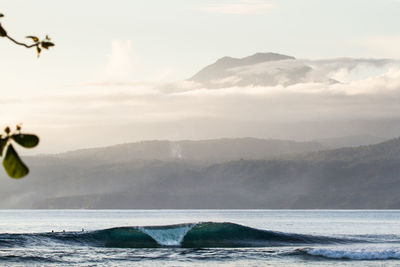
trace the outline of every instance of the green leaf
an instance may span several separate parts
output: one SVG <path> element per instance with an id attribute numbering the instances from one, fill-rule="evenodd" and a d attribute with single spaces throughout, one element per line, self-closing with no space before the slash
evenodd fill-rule
<path id="1" fill-rule="evenodd" d="M 10 137 L 15 141 L 15 142 L 22 146 L 26 148 L 32 148 L 38 145 L 39 141 L 39 140 L 38 136 L 31 134 L 15 134 Z"/>
<path id="2" fill-rule="evenodd" d="M 54 46 L 54 43 L 46 41 L 42 41 L 41 44 L 42 48 L 47 49 L 50 47 Z"/>
<path id="3" fill-rule="evenodd" d="M 5 157 L 3 161 L 3 165 L 8 175 L 13 178 L 21 178 L 25 176 L 29 173 L 29 169 L 28 168 L 21 160 L 11 144 L 7 147 L 7 149 Z"/>
<path id="4" fill-rule="evenodd" d="M 4 37 L 7 36 L 7 32 L 6 31 L 1 25 L 0 23 L 0 37 Z"/>
<path id="5" fill-rule="evenodd" d="M 35 43 L 39 41 L 39 38 L 35 36 L 26 36 L 26 38 L 28 38 L 32 39 Z"/>
<path id="6" fill-rule="evenodd" d="M 7 144 L 9 139 L 9 137 L 5 137 L 7 138 L 0 138 L 0 157 L 4 156 L 3 155 L 3 151 Z"/>

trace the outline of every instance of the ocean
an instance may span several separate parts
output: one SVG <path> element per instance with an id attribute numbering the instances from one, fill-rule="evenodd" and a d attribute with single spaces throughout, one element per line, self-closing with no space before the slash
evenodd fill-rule
<path id="1" fill-rule="evenodd" d="M 0 210 L 0 266 L 7 266 L 245 266 L 400 266 L 400 211 L 391 210 L 154 210 Z"/>

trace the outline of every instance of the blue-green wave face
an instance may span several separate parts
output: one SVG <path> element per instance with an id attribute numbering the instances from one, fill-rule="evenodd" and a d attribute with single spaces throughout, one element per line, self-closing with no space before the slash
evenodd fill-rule
<path id="1" fill-rule="evenodd" d="M 299 244 L 305 244 L 320 243 L 324 244 L 329 243 L 338 242 L 338 240 L 326 237 L 311 236 L 307 235 L 289 234 L 277 232 L 256 229 L 232 223 L 203 223 L 197 225 L 190 230 L 185 236 L 182 243 L 182 247 L 255 247 L 278 246 L 285 246 Z"/>
<path id="2" fill-rule="evenodd" d="M 219 223 L 207 222 L 209 223 L 185 224 L 162 226 L 136 227 L 122 227 L 86 232 L 49 233 L 33 234 L 0 234 L 0 247 L 5 246 L 14 246 L 27 245 L 31 242 L 41 242 L 45 243 L 50 242 L 73 243 L 87 246 L 106 247 L 135 248 L 181 247 L 188 248 L 235 247 L 256 247 L 287 246 L 303 244 L 324 244 L 358 242 L 357 240 L 341 239 L 329 237 L 283 233 L 256 229 L 232 223 Z"/>
<path id="3" fill-rule="evenodd" d="M 114 228 L 96 231 L 88 234 L 81 239 L 77 239 L 80 241 L 83 241 L 83 243 L 89 243 L 90 245 L 110 247 L 133 248 L 154 248 L 162 246 L 156 242 L 152 237 L 144 233 L 135 227 L 125 227 L 123 228 Z"/>

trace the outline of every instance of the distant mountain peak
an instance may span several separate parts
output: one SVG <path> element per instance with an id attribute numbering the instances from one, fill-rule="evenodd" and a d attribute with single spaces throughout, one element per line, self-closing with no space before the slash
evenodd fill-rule
<path id="1" fill-rule="evenodd" d="M 230 68 L 236 67 L 256 64 L 264 62 L 272 61 L 285 60 L 292 59 L 294 60 L 296 58 L 289 56 L 285 55 L 276 53 L 269 52 L 267 53 L 256 53 L 250 56 L 245 57 L 241 58 L 235 58 L 227 56 L 221 58 L 216 61 L 213 65 L 222 65 L 226 67 L 232 67 Z"/>
<path id="2" fill-rule="evenodd" d="M 303 61 L 291 56 L 271 52 L 267 53 L 257 53 L 243 58 L 223 57 L 219 59 L 214 63 L 205 67 L 188 80 L 196 82 L 207 88 L 222 88 L 234 86 L 244 87 L 249 86 L 272 86 L 281 85 L 286 86 L 298 83 L 313 82 L 325 82 L 329 83 L 336 82 L 328 77 L 313 77 L 313 75 L 308 75 L 313 71 L 313 67 L 308 65 Z"/>
<path id="3" fill-rule="evenodd" d="M 241 60 L 244 62 L 249 62 L 249 64 L 255 64 L 263 62 L 271 61 L 284 60 L 292 60 L 297 59 L 294 57 L 285 55 L 277 53 L 267 52 L 269 53 L 256 53 L 250 56 L 242 58 Z"/>

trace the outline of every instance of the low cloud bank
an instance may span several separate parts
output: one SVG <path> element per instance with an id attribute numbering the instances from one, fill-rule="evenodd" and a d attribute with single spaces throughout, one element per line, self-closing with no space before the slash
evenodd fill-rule
<path id="1" fill-rule="evenodd" d="M 129 131 L 136 131 L 128 126 L 145 127 L 151 124 L 167 125 L 185 121 L 220 121 L 220 125 L 212 125 L 221 128 L 217 131 L 222 137 L 233 135 L 224 129 L 224 122 L 240 122 L 234 128 L 237 133 L 244 132 L 239 129 L 248 127 L 248 123 L 254 125 L 298 125 L 302 123 L 336 121 L 395 120 L 400 119 L 400 62 L 395 60 L 343 59 L 314 61 L 298 60 L 291 65 L 287 62 L 281 62 L 279 66 L 287 68 L 305 65 L 310 67 L 309 79 L 298 83 L 286 85 L 282 81 L 273 86 L 224 86 L 217 89 L 210 89 L 199 83 L 191 81 L 158 84 L 147 82 L 96 83 L 80 85 L 81 92 L 74 91 L 68 94 L 57 94 L 42 96 L 28 97 L 23 100 L 2 98 L 1 113 L 11 122 L 22 121 L 32 129 L 43 129 L 45 135 L 49 130 L 62 129 L 67 135 L 81 126 L 88 131 L 93 127 L 92 137 L 96 145 L 101 138 L 98 134 L 98 127 L 114 128 L 115 134 L 114 142 L 131 141 L 144 137 L 131 134 L 132 138 L 126 137 L 119 139 L 118 134 L 122 124 Z M 266 63 L 234 70 L 238 74 L 235 79 L 240 79 L 243 72 L 260 73 L 266 72 L 271 73 L 271 68 L 262 68 Z M 156 127 L 159 135 L 146 134 L 153 137 L 163 139 L 173 136 L 171 127 Z M 202 138 L 201 134 L 193 135 L 187 134 L 186 139 Z M 282 135 L 271 129 L 276 136 L 263 134 L 267 137 L 278 138 Z M 179 129 L 176 129 L 178 138 L 185 138 Z M 396 136 L 400 133 L 395 131 L 387 134 Z M 221 85 L 228 82 L 220 80 Z M 324 78 L 317 81 L 315 77 Z M 210 137 L 204 133 L 203 138 Z M 291 131 L 289 126 L 285 131 Z"/>

